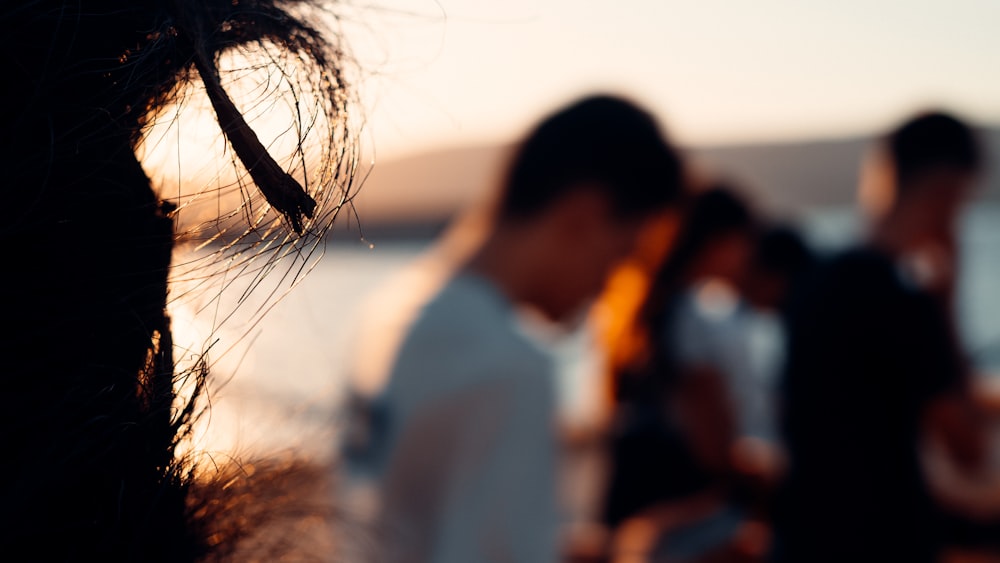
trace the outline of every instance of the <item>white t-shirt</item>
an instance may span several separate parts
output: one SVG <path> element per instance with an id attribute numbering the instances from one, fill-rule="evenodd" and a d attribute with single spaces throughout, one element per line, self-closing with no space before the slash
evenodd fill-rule
<path id="1" fill-rule="evenodd" d="M 775 395 L 776 357 L 782 352 L 773 348 L 781 343 L 773 325 L 750 313 L 737 295 L 708 283 L 686 291 L 679 299 L 668 335 L 673 341 L 678 361 L 686 365 L 702 365 L 714 367 L 724 378 L 736 413 L 737 430 L 741 435 L 754 437 L 773 442 L 777 439 L 775 415 Z"/>
<path id="2" fill-rule="evenodd" d="M 557 560 L 558 511 L 555 479 L 557 448 L 555 429 L 554 363 L 552 357 L 521 330 L 512 304 L 485 278 L 461 273 L 450 279 L 402 328 L 402 335 L 374 334 L 397 343 L 380 384 L 361 393 L 349 429 L 344 462 L 352 477 L 345 486 L 366 480 L 372 485 L 376 502 L 371 538 L 380 560 L 452 563 L 504 561 L 551 563 Z"/>

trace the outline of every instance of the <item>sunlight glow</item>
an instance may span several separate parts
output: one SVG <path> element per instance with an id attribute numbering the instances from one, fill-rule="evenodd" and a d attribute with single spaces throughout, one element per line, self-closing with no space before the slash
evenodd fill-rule
<path id="1" fill-rule="evenodd" d="M 178 206 L 174 216 L 180 232 L 195 231 L 200 239 L 208 231 L 220 231 L 246 224 L 260 224 L 269 212 L 269 206 L 259 198 L 246 170 L 233 153 L 221 129 L 211 104 L 200 82 L 196 81 L 179 91 L 176 101 L 162 108 L 153 118 L 137 148 L 139 158 L 162 198 Z M 308 175 L 316 159 L 326 151 L 330 142 L 330 125 L 323 120 L 324 108 L 317 97 L 312 78 L 299 75 L 308 72 L 293 55 L 273 63 L 267 50 L 228 51 L 219 58 L 219 70 L 224 87 L 256 134 L 281 167 L 306 186 L 319 180 Z"/>
<path id="2" fill-rule="evenodd" d="M 968 0 L 949 2 L 880 0 L 810 3 L 776 0 L 750 3 L 718 1 L 689 3 L 631 0 L 615 3 L 564 0 L 489 2 L 479 0 L 375 0 L 344 28 L 364 74 L 365 105 L 380 158 L 411 154 L 434 147 L 510 141 L 543 112 L 589 89 L 612 89 L 635 97 L 661 116 L 672 133 L 685 145 L 784 140 L 861 134 L 880 129 L 915 108 L 942 103 L 979 121 L 1000 122 L 1000 74 L 994 71 L 1000 40 L 993 27 L 1000 18 L 999 3 Z"/>

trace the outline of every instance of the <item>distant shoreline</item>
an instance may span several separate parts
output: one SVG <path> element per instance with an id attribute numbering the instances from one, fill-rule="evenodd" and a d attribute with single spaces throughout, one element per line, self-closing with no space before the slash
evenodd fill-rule
<path id="1" fill-rule="evenodd" d="M 349 225 L 345 220 L 343 225 L 337 223 L 327 233 L 326 238 L 327 242 L 342 244 L 365 242 L 376 243 L 427 241 L 435 240 L 442 235 L 452 220 L 446 217 L 440 218 L 405 221 L 366 221 L 362 218 L 360 226 L 356 220 L 352 220 Z"/>
<path id="2" fill-rule="evenodd" d="M 860 166 L 874 139 L 868 135 L 841 138 L 805 140 L 794 142 L 753 143 L 684 147 L 692 169 L 699 176 L 725 180 L 744 190 L 764 212 L 790 217 L 813 208 L 854 205 Z M 433 232 L 406 222 L 417 216 L 419 220 L 444 217 L 489 198 L 512 146 L 504 143 L 433 149 L 404 157 L 375 163 L 358 189 L 356 202 L 363 228 L 375 230 L 372 220 L 389 223 L 403 220 L 403 228 L 388 228 L 388 232 Z M 982 201 L 1000 201 L 1000 127 L 990 126 L 980 129 L 989 162 L 978 197 Z"/>

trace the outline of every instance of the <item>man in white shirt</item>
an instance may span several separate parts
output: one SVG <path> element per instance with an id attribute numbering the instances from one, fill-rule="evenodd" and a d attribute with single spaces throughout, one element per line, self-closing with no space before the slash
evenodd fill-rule
<path id="1" fill-rule="evenodd" d="M 554 360 L 520 323 L 517 309 L 528 308 L 559 324 L 579 320 L 586 304 L 599 293 L 612 267 L 630 252 L 641 229 L 655 216 L 670 209 L 682 190 L 682 166 L 677 152 L 667 143 L 654 119 L 634 103 L 612 96 L 590 96 L 558 111 L 542 121 L 517 149 L 504 178 L 492 221 L 480 246 L 403 322 L 377 336 L 393 344 L 377 373 L 364 374 L 368 384 L 355 386 L 356 407 L 345 449 L 345 466 L 352 472 L 369 476 L 377 497 L 371 558 L 390 561 L 460 563 L 500 561 L 549 563 L 559 560 L 559 518 L 557 513 Z"/>

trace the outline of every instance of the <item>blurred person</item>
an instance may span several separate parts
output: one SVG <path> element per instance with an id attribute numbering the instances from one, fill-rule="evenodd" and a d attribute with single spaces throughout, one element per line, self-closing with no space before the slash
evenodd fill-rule
<path id="1" fill-rule="evenodd" d="M 930 489 L 920 452 L 926 440 L 935 439 L 958 467 L 971 472 L 984 462 L 983 427 L 971 400 L 969 370 L 958 342 L 951 312 L 956 254 L 955 234 L 958 215 L 976 180 L 981 150 L 972 130 L 957 118 L 940 112 L 914 116 L 883 138 L 861 189 L 861 202 L 874 221 L 867 241 L 824 262 L 792 302 L 789 318 L 789 348 L 783 376 L 782 434 L 789 453 L 789 471 L 781 486 L 776 512 L 776 561 L 936 561 L 940 555 L 947 526 Z"/>
<path id="2" fill-rule="evenodd" d="M 704 556 L 728 548 L 745 520 L 744 512 L 733 497 L 731 448 L 739 435 L 754 432 L 755 421 L 745 402 L 753 399 L 754 388 L 740 311 L 743 306 L 739 292 L 753 245 L 756 220 L 747 203 L 729 187 L 721 184 L 692 195 L 671 249 L 655 275 L 632 328 L 637 343 L 632 360 L 617 376 L 615 419 L 611 437 L 610 472 L 603 519 L 620 540 L 640 526 L 662 527 L 652 551 L 663 550 L 671 556 Z"/>
<path id="3" fill-rule="evenodd" d="M 599 293 L 613 265 L 629 253 L 645 223 L 671 206 L 680 191 L 683 169 L 677 152 L 666 140 L 652 116 L 629 101 L 612 96 L 590 96 L 544 118 L 517 149 L 503 179 L 493 218 L 480 243 L 417 308 L 412 317 L 398 322 L 399 338 L 387 333 L 378 336 L 394 344 L 374 384 L 361 382 L 354 393 L 357 406 L 344 456 L 349 469 L 373 479 L 376 491 L 375 530 L 378 560 L 463 563 L 483 561 L 550 562 L 560 560 L 560 525 L 556 481 L 557 447 L 553 357 L 523 324 L 522 307 L 564 326 L 578 322 L 589 301 Z"/>
<path id="4" fill-rule="evenodd" d="M 752 502 L 762 520 L 770 520 L 774 492 L 785 468 L 786 461 L 778 427 L 779 397 L 779 380 L 786 351 L 788 316 L 793 297 L 809 276 L 819 257 L 796 227 L 789 224 L 774 222 L 760 227 L 755 237 L 746 272 L 740 286 L 746 305 L 746 328 L 743 332 L 750 352 L 752 368 L 743 387 L 742 408 L 745 424 L 732 449 L 732 463 L 739 468 L 740 473 L 749 476 L 753 485 L 748 492 L 752 494 Z"/>
<path id="5" fill-rule="evenodd" d="M 746 274 L 741 285 L 743 295 L 756 321 L 766 321 L 766 325 L 758 324 L 755 329 L 762 331 L 767 327 L 766 342 L 756 343 L 758 348 L 765 348 L 757 354 L 757 374 L 762 395 L 757 398 L 762 402 L 752 407 L 758 422 L 756 430 L 747 434 L 776 445 L 779 440 L 777 426 L 775 397 L 787 338 L 787 322 L 793 297 L 808 279 L 814 267 L 819 262 L 819 255 L 808 243 L 798 229 L 792 225 L 776 222 L 761 228 L 755 239 Z"/>
<path id="6" fill-rule="evenodd" d="M 747 301 L 760 310 L 782 315 L 787 314 L 792 296 L 808 276 L 819 259 L 817 254 L 806 241 L 800 232 L 791 225 L 776 223 L 762 228 L 756 239 L 743 286 L 743 291 Z"/>

